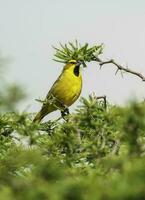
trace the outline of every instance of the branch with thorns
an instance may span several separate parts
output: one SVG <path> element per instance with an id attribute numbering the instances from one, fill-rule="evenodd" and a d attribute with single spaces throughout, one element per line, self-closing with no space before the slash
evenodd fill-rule
<path id="1" fill-rule="evenodd" d="M 100 68 L 104 65 L 108 64 L 112 64 L 117 67 L 117 69 L 115 73 L 116 75 L 120 70 L 122 72 L 123 71 L 134 75 L 137 76 L 143 80 L 141 81 L 145 81 L 145 75 L 144 77 L 141 73 L 134 71 L 127 67 L 124 67 L 116 62 L 116 61 L 113 60 L 115 59 L 111 59 L 107 61 L 102 61 L 101 59 L 97 58 L 97 60 L 94 59 L 94 61 L 100 62 L 99 63 Z"/>
<path id="2" fill-rule="evenodd" d="M 119 70 L 122 74 L 122 72 L 126 72 L 134 75 L 138 77 L 143 81 L 145 81 L 145 76 L 138 72 L 134 71 L 127 67 L 124 67 L 113 60 L 115 59 L 111 59 L 107 61 L 104 61 L 99 58 L 99 57 L 103 52 L 104 46 L 103 44 L 99 45 L 95 45 L 91 47 L 87 43 L 83 45 L 79 44 L 77 40 L 74 43 L 70 42 L 67 44 L 63 44 L 65 45 L 60 44 L 60 48 L 52 47 L 54 48 L 56 52 L 54 55 L 56 59 L 54 59 L 55 61 L 63 63 L 67 63 L 68 61 L 72 59 L 79 60 L 82 62 L 83 67 L 87 67 L 86 62 L 97 61 L 100 67 L 100 68 L 104 65 L 108 64 L 112 64 L 117 67 L 116 74 L 117 74 Z"/>

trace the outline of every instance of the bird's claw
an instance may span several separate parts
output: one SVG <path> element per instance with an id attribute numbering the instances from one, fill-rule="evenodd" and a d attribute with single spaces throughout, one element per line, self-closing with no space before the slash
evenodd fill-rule
<path id="1" fill-rule="evenodd" d="M 66 116 L 69 115 L 69 110 L 70 109 L 66 108 L 65 109 L 61 111 L 61 115 L 64 120 L 67 121 L 68 121 L 68 117 L 67 119 Z"/>

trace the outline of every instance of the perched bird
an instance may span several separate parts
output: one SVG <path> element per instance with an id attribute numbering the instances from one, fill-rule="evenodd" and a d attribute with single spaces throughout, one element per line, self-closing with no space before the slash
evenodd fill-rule
<path id="1" fill-rule="evenodd" d="M 34 122 L 39 122 L 48 114 L 58 109 L 61 111 L 62 115 L 63 116 L 64 116 L 69 113 L 68 107 L 72 105 L 78 98 L 81 92 L 82 88 L 82 76 L 80 70 L 81 61 L 74 60 L 70 60 L 64 67 L 61 74 L 60 75 L 57 80 L 56 80 L 48 93 L 44 102 L 41 109 L 36 115 L 33 121 Z"/>

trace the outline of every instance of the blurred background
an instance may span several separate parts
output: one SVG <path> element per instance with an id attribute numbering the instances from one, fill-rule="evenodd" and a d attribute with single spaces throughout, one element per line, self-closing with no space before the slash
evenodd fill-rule
<path id="1" fill-rule="evenodd" d="M 83 44 L 87 42 L 91 45 L 96 44 L 104 43 L 105 47 L 102 57 L 104 60 L 113 58 L 119 63 L 145 75 L 145 28 L 144 24 L 145 20 L 145 0 L 109 0 L 111 1 L 103 0 L 75 0 L 71 1 L 65 0 L 58 1 L 54 0 L 24 0 L 0 0 L 0 48 L 1 54 L 9 59 L 9 64 L 6 68 L 6 80 L 8 84 L 17 83 L 21 84 L 23 89 L 27 94 L 27 98 L 19 107 L 19 111 L 37 112 L 41 105 L 34 100 L 38 98 L 44 99 L 49 89 L 60 73 L 62 69 L 63 65 L 52 60 L 55 52 L 51 45 L 58 46 L 60 41 L 62 44 L 76 39 Z M 108 100 L 113 103 L 119 104 L 123 104 L 134 98 L 141 100 L 145 99 L 145 83 L 138 78 L 129 74 L 125 74 L 123 79 L 119 72 L 115 77 L 115 67 L 110 65 L 106 65 L 100 70 L 96 63 L 90 63 L 87 69 L 82 69 L 84 82 L 83 89 L 81 96 L 87 97 L 91 92 L 95 92 L 97 96 L 103 95 L 107 95 Z M 79 103 L 78 101 L 70 108 L 73 109 Z"/>

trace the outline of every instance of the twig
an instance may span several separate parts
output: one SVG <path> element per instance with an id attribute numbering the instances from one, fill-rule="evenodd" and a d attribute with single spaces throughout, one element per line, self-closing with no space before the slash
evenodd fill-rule
<path id="1" fill-rule="evenodd" d="M 137 76 L 143 80 L 141 81 L 145 81 L 145 76 L 142 75 L 142 74 L 132 70 L 128 68 L 124 67 L 116 62 L 112 59 L 107 61 L 103 61 L 99 58 L 98 57 L 94 57 L 93 60 L 99 62 L 100 69 L 103 65 L 108 64 L 112 64 L 116 66 L 117 68 L 116 74 L 119 70 L 121 71 L 125 71 L 126 72 L 134 75 Z"/>
<path id="2" fill-rule="evenodd" d="M 76 127 L 76 131 L 78 140 L 79 145 L 81 145 L 81 130 L 77 128 Z"/>
<path id="3" fill-rule="evenodd" d="M 89 95 L 89 96 L 91 100 L 95 99 L 96 100 L 103 99 L 104 103 L 104 107 L 106 111 L 107 105 L 107 99 L 106 95 L 99 96 L 95 96 L 97 95 L 93 92 L 93 93 Z"/>
<path id="4" fill-rule="evenodd" d="M 120 141 L 118 140 L 116 140 L 114 145 L 113 148 L 112 152 L 111 153 L 112 155 L 116 154 L 114 155 L 118 155 L 120 146 Z"/>
<path id="5" fill-rule="evenodd" d="M 103 99 L 104 103 L 104 107 L 106 110 L 107 106 L 107 99 L 106 95 L 102 95 L 104 96 L 99 96 L 95 98 L 98 99 Z"/>

